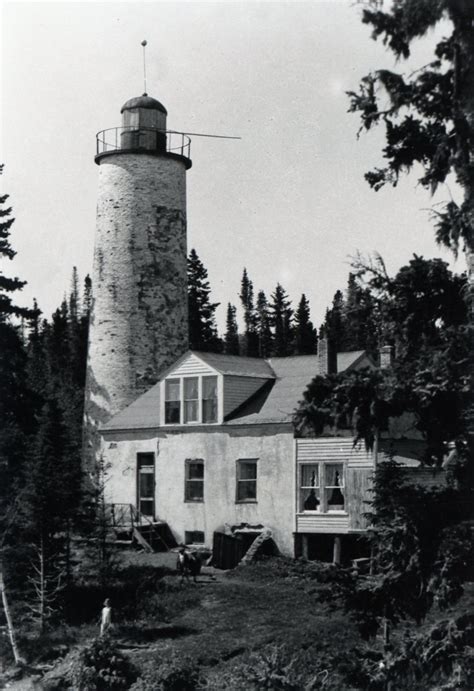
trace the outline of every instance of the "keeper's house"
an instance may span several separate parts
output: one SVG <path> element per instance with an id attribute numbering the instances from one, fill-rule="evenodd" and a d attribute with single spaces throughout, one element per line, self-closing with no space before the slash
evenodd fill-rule
<path id="1" fill-rule="evenodd" d="M 358 556 L 355 537 L 364 533 L 367 493 L 374 467 L 374 455 L 362 446 L 354 449 L 351 435 L 308 439 L 295 439 L 292 418 L 305 389 L 316 374 L 328 372 L 327 351 L 322 342 L 319 355 L 261 359 L 189 351 L 163 373 L 158 383 L 102 427 L 104 459 L 109 468 L 106 486 L 107 501 L 113 504 L 130 504 L 152 520 L 166 522 L 178 543 L 212 545 L 213 533 L 226 527 L 246 524 L 270 529 L 279 550 L 289 556 L 303 554 L 311 558 L 340 559 L 342 545 L 343 559 Z M 337 353 L 337 371 L 376 366 L 364 351 Z M 407 464 L 418 465 L 414 443 L 404 442 L 403 456 Z"/>

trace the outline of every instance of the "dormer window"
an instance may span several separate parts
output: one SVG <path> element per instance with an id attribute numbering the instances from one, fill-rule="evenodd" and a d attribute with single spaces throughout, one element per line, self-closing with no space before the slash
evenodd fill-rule
<path id="1" fill-rule="evenodd" d="M 201 424 L 216 423 L 218 419 L 218 392 L 217 375 L 206 376 L 178 377 L 165 380 L 164 403 L 164 424 Z"/>
<path id="2" fill-rule="evenodd" d="M 165 381 L 165 424 L 180 424 L 180 379 L 169 379 Z"/>

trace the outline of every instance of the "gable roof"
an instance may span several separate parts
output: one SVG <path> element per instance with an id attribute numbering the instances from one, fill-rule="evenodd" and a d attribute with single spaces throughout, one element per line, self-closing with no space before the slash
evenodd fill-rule
<path id="1" fill-rule="evenodd" d="M 230 426 L 248 424 L 291 423 L 293 415 L 303 397 L 303 393 L 313 378 L 320 373 L 319 360 L 318 355 L 302 355 L 265 359 L 189 351 L 186 355 L 192 353 L 221 374 L 229 376 L 262 378 L 262 386 L 240 406 L 225 417 L 223 424 Z M 160 426 L 160 382 L 158 382 L 147 392 L 139 397 L 129 406 L 114 416 L 101 427 L 102 431 L 144 429 L 152 429 Z M 365 351 L 338 353 L 338 371 L 349 369 L 366 356 Z M 160 376 L 160 381 L 170 374 L 183 359 L 184 355 L 171 367 L 166 369 Z"/>
<path id="2" fill-rule="evenodd" d="M 257 358 L 234 355 L 211 353 L 196 351 L 191 351 L 197 356 L 210 366 L 222 374 L 239 376 L 264 378 L 266 379 L 276 377 L 267 359 Z"/>

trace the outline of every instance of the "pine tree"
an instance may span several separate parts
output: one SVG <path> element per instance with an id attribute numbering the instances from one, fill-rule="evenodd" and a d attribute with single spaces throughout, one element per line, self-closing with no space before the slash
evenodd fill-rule
<path id="1" fill-rule="evenodd" d="M 226 324 L 226 331 L 224 341 L 225 344 L 224 349 L 225 353 L 230 354 L 239 355 L 240 350 L 239 347 L 239 342 L 238 327 L 236 317 L 236 308 L 230 303 L 228 302 Z"/>
<path id="2" fill-rule="evenodd" d="M 271 297 L 271 302 L 269 307 L 271 316 L 271 321 L 273 328 L 274 337 L 273 348 L 273 355 L 278 357 L 287 356 L 292 354 L 293 333 L 292 319 L 293 321 L 293 311 L 291 308 L 291 304 L 283 287 L 278 283 Z"/>
<path id="3" fill-rule="evenodd" d="M 223 344 L 217 333 L 215 321 L 215 312 L 219 303 L 210 303 L 210 288 L 208 280 L 208 273 L 194 249 L 192 249 L 188 259 L 188 296 L 189 318 L 189 340 L 191 349 L 212 352 L 221 352 Z"/>
<path id="4" fill-rule="evenodd" d="M 306 294 L 302 294 L 301 299 L 295 314 L 294 337 L 294 350 L 295 354 L 313 354 L 317 352 L 317 333 L 310 319 L 310 314 L 309 303 L 305 295 Z"/>
<path id="5" fill-rule="evenodd" d="M 11 502 L 14 484 L 19 481 L 24 458 L 26 454 L 28 436 L 34 428 L 34 407 L 26 371 L 26 355 L 20 326 L 13 320 L 18 319 L 30 319 L 35 313 L 31 310 L 16 305 L 12 298 L 12 294 L 22 289 L 25 283 L 17 278 L 9 278 L 0 270 L 0 378 L 1 384 L 0 407 L 0 527 L 3 527 L 6 511 Z M 9 195 L 0 195 L 0 260 L 12 260 L 16 254 L 10 243 L 10 232 L 14 220 L 11 216 L 11 207 L 3 208 Z M 0 168 L 0 176 L 3 171 L 3 164 Z"/>
<path id="6" fill-rule="evenodd" d="M 345 306 L 344 297 L 342 291 L 337 290 L 333 299 L 332 307 L 326 311 L 325 321 L 324 324 L 326 337 L 331 340 L 338 352 L 347 348 L 348 342 L 345 320 L 344 318 Z"/>
<path id="7" fill-rule="evenodd" d="M 244 310 L 244 355 L 251 357 L 258 357 L 258 340 L 256 332 L 256 318 L 254 302 L 254 290 L 252 281 L 249 279 L 246 268 L 244 268 L 241 283 L 241 291 L 239 296 Z"/>
<path id="8" fill-rule="evenodd" d="M 66 572 L 64 561 L 64 541 L 61 536 L 66 532 L 66 526 L 77 504 L 78 496 L 73 492 L 70 480 L 71 466 L 67 429 L 60 408 L 53 398 L 46 402 L 42 410 L 38 424 L 38 428 L 27 464 L 25 476 L 25 485 L 21 499 L 21 528 L 24 542 L 31 546 L 33 571 L 30 576 L 30 583 L 33 587 L 33 595 L 30 607 L 42 631 L 54 610 Z"/>
<path id="9" fill-rule="evenodd" d="M 259 291 L 257 296 L 256 315 L 256 329 L 258 340 L 258 353 L 259 357 L 266 358 L 270 356 L 273 348 L 273 337 L 271 329 L 271 318 L 267 299 L 264 291 Z"/>

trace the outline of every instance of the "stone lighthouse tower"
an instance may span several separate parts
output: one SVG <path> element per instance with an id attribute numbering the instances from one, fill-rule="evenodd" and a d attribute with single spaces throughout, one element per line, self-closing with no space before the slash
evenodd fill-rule
<path id="1" fill-rule="evenodd" d="M 183 134 L 167 131 L 165 107 L 157 100 L 145 95 L 128 100 L 122 107 L 122 126 L 98 133 L 95 161 L 99 167 L 96 233 L 92 285 L 93 303 L 90 325 L 85 410 L 85 453 L 92 461 L 98 447 L 98 426 L 124 408 L 157 381 L 159 373 L 188 348 L 187 289 L 186 206 L 186 171 L 191 167 L 189 139 Z"/>

